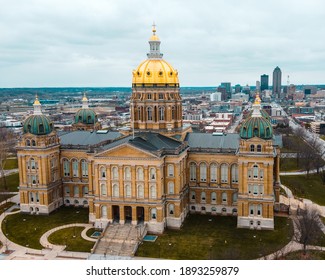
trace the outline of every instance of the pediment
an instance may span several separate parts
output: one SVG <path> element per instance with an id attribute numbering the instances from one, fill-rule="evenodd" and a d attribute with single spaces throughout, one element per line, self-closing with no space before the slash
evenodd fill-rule
<path id="1" fill-rule="evenodd" d="M 149 152 L 133 146 L 129 144 L 123 144 L 123 145 L 111 148 L 96 155 L 95 157 L 108 157 L 135 158 L 151 158 L 155 157 L 156 158 L 157 156 Z"/>

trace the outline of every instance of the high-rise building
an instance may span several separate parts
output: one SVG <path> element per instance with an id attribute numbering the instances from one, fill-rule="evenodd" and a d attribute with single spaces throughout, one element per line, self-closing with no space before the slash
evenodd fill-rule
<path id="1" fill-rule="evenodd" d="M 269 88 L 269 76 L 265 74 L 261 75 L 261 82 L 260 89 L 261 91 L 266 90 L 270 89 Z"/>
<path id="2" fill-rule="evenodd" d="M 276 98 L 280 97 L 281 89 L 281 80 L 282 74 L 281 70 L 278 66 L 274 69 L 273 74 L 273 85 L 272 96 Z"/>
<path id="3" fill-rule="evenodd" d="M 230 99 L 231 97 L 232 90 L 231 87 L 231 83 L 229 82 L 222 82 L 221 85 L 223 87 L 225 87 L 227 95 L 227 98 Z"/>
<path id="4" fill-rule="evenodd" d="M 235 87 L 235 93 L 240 93 L 242 89 L 242 88 L 240 84 L 236 84 Z"/>

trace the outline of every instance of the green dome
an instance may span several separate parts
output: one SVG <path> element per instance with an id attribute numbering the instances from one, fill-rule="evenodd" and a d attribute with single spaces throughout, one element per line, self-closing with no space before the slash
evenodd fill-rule
<path id="1" fill-rule="evenodd" d="M 47 116 L 43 115 L 31 115 L 24 121 L 23 130 L 24 133 L 28 133 L 28 132 L 35 135 L 46 135 L 52 132 L 53 130 L 53 125 L 49 118 Z"/>
<path id="2" fill-rule="evenodd" d="M 254 137 L 258 137 L 264 139 L 271 139 L 273 135 L 273 131 L 271 123 L 265 118 L 262 116 L 258 116 L 260 117 L 249 117 L 242 125 L 240 131 L 240 137 L 244 139 L 249 139 Z"/>
<path id="3" fill-rule="evenodd" d="M 98 120 L 96 113 L 92 110 L 91 109 L 87 109 L 83 108 L 78 110 L 75 116 L 75 123 L 91 124 L 95 124 Z"/>

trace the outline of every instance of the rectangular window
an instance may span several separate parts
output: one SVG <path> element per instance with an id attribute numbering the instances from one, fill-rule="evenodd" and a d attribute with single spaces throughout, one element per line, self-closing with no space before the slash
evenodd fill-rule
<path id="1" fill-rule="evenodd" d="M 77 161 L 73 161 L 73 165 L 72 163 L 73 167 L 73 177 L 78 177 L 78 162 Z"/>

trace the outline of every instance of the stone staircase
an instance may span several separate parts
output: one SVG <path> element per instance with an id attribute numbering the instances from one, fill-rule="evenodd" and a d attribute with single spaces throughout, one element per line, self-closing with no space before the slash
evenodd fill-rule
<path id="1" fill-rule="evenodd" d="M 136 225 L 126 224 L 123 225 L 119 224 L 110 224 L 106 229 L 103 236 L 100 239 L 94 251 L 94 254 L 116 256 L 133 256 L 136 250 L 139 243 L 142 239 L 146 232 L 145 226 L 141 225 L 135 226 Z"/>

